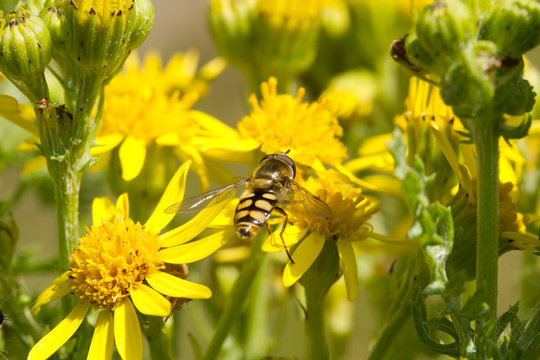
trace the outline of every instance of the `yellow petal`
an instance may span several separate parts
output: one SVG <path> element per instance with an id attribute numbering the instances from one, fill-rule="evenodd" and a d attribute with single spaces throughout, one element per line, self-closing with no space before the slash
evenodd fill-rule
<path id="1" fill-rule="evenodd" d="M 214 132 L 222 136 L 236 136 L 237 134 L 235 130 L 224 123 L 220 121 L 214 117 L 201 111 L 194 110 L 191 112 L 193 119 L 197 121 L 200 126 L 204 129 Z"/>
<path id="2" fill-rule="evenodd" d="M 207 237 L 185 244 L 163 249 L 159 251 L 159 255 L 164 262 L 175 264 L 180 264 L 191 263 L 207 257 L 226 244 L 229 240 L 235 236 L 234 230 L 230 229 L 224 231 L 218 232 Z"/>
<path id="3" fill-rule="evenodd" d="M 161 236 L 162 244 L 163 247 L 169 247 L 182 244 L 192 239 L 202 232 L 225 206 L 236 193 L 230 191 L 230 195 L 221 199 L 214 198 L 207 206 L 188 222 L 181 226 L 166 233 Z"/>
<path id="4" fill-rule="evenodd" d="M 90 154 L 93 156 L 101 155 L 108 152 L 117 146 L 121 143 L 125 136 L 122 134 L 109 134 L 111 135 L 99 136 L 95 139 L 97 144 L 90 149 Z"/>
<path id="5" fill-rule="evenodd" d="M 165 295 L 175 297 L 179 297 L 193 299 L 206 299 L 211 297 L 212 293 L 210 289 L 206 286 L 188 281 L 164 272 L 159 271 L 150 274 L 145 277 L 149 285 L 156 290 Z"/>
<path id="6" fill-rule="evenodd" d="M 324 235 L 314 232 L 313 232 L 304 239 L 292 255 L 292 257 L 295 262 L 294 264 L 290 262 L 286 265 L 283 275 L 283 283 L 285 287 L 289 287 L 295 283 L 309 268 L 318 256 L 323 248 L 325 239 Z"/>
<path id="7" fill-rule="evenodd" d="M 99 197 L 94 199 L 92 203 L 92 211 L 93 225 L 96 226 L 103 224 L 103 222 L 108 221 L 114 218 L 115 214 L 115 207 L 110 198 L 105 196 L 106 197 Z"/>
<path id="8" fill-rule="evenodd" d="M 283 235 L 283 239 L 287 248 L 295 244 L 301 240 L 305 236 L 307 229 L 303 228 L 293 225 L 286 226 Z M 282 227 L 280 227 L 273 232 L 267 239 L 262 246 L 263 251 L 268 252 L 274 252 L 283 251 L 284 249 L 283 243 L 281 239 L 280 233 Z"/>
<path id="9" fill-rule="evenodd" d="M 119 151 L 119 156 L 121 164 L 122 170 L 122 176 L 125 181 L 129 181 L 137 177 L 141 170 L 144 164 L 146 153 L 145 141 L 131 137 L 127 137 L 121 145 Z"/>
<path id="10" fill-rule="evenodd" d="M 186 180 L 191 162 L 187 161 L 181 165 L 172 178 L 166 188 L 158 204 L 150 217 L 147 221 L 144 226 L 150 233 L 157 234 L 165 227 L 169 224 L 170 221 L 174 218 L 175 214 L 166 214 L 165 209 L 171 205 L 182 200 L 184 196 Z"/>
<path id="11" fill-rule="evenodd" d="M 156 138 L 155 140 L 156 144 L 163 146 L 176 146 L 180 144 L 181 142 L 179 135 L 176 133 L 167 133 Z"/>
<path id="12" fill-rule="evenodd" d="M 22 173 L 26 175 L 34 172 L 46 166 L 46 161 L 45 157 L 41 156 L 36 156 L 36 157 L 30 160 L 24 165 L 22 169 Z"/>
<path id="13" fill-rule="evenodd" d="M 71 338 L 84 319 L 90 306 L 90 304 L 86 302 L 80 302 L 61 322 L 39 341 L 33 347 L 28 355 L 28 360 L 47 359 Z"/>
<path id="14" fill-rule="evenodd" d="M 177 148 L 177 156 L 180 158 L 190 158 L 193 162 L 193 166 L 192 170 L 196 172 L 199 177 L 201 184 L 201 192 L 207 191 L 209 186 L 208 173 L 205 162 L 201 154 L 198 149 L 193 146 L 189 145 L 184 145 Z"/>
<path id="15" fill-rule="evenodd" d="M 68 294 L 71 290 L 68 281 L 68 270 L 58 277 L 39 295 L 31 309 L 32 314 L 37 314 L 40 310 L 42 305 L 58 299 Z"/>
<path id="16" fill-rule="evenodd" d="M 159 316 L 164 317 L 169 315 L 171 311 L 171 305 L 169 301 L 155 290 L 143 284 L 140 284 L 135 288 L 130 291 L 130 295 L 133 302 L 138 311 L 143 314 L 155 316 Z"/>
<path id="17" fill-rule="evenodd" d="M 228 203 L 225 207 L 211 222 L 207 227 L 214 228 L 230 228 L 234 225 L 234 220 L 235 210 L 238 203 L 238 199 L 234 199 Z"/>
<path id="18" fill-rule="evenodd" d="M 114 335 L 117 351 L 123 360 L 127 360 L 142 359 L 142 352 L 143 348 L 141 331 L 136 312 L 130 300 L 126 298 L 114 311 Z"/>
<path id="19" fill-rule="evenodd" d="M 103 310 L 99 312 L 88 355 L 86 360 L 108 360 L 112 358 L 112 355 L 114 343 L 114 329 L 112 312 L 107 310 Z"/>
<path id="20" fill-rule="evenodd" d="M 120 215 L 122 216 L 129 217 L 129 200 L 128 195 L 127 193 L 123 193 L 117 198 L 116 205 L 116 215 Z"/>
<path id="21" fill-rule="evenodd" d="M 359 286 L 358 282 L 358 278 L 356 258 L 352 244 L 348 241 L 338 241 L 337 243 L 339 255 L 341 260 L 341 265 L 347 291 L 347 297 L 349 301 L 353 301 L 357 299 Z"/>

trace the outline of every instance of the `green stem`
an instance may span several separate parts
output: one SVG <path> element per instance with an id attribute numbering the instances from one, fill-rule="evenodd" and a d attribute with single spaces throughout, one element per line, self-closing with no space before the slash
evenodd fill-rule
<path id="1" fill-rule="evenodd" d="M 224 342 L 232 327 L 240 315 L 247 297 L 246 295 L 249 291 L 262 261 L 266 254 L 262 251 L 261 247 L 265 236 L 261 235 L 262 231 L 253 239 L 251 247 L 251 252 L 248 259 L 243 268 L 241 273 L 237 279 L 230 294 L 228 295 L 228 299 L 218 323 L 213 337 L 204 356 L 204 360 L 216 359 L 218 356 Z"/>
<path id="2" fill-rule="evenodd" d="M 384 359 L 385 355 L 391 347 L 391 345 L 405 324 L 406 324 L 410 317 L 411 311 L 411 307 L 407 298 L 407 301 L 403 301 L 402 305 L 398 309 L 385 324 L 372 349 L 368 358 L 368 360 Z"/>
<path id="3" fill-rule="evenodd" d="M 54 186 L 57 209 L 58 242 L 59 254 L 59 264 L 61 269 L 64 269 L 68 263 L 69 257 L 77 245 L 79 224 L 78 219 L 79 194 L 81 179 L 81 175 L 78 171 L 74 170 L 72 166 L 62 166 L 63 170 L 57 171 L 50 171 Z"/>
<path id="4" fill-rule="evenodd" d="M 493 118 L 492 113 L 488 111 L 483 118 L 476 119 L 476 123 L 471 127 L 473 139 L 476 146 L 477 156 L 478 181 L 477 186 L 477 231 L 476 290 L 477 294 L 488 307 L 487 313 L 480 322 L 480 329 L 485 329 L 487 333 L 481 334 L 485 331 L 477 331 L 478 338 L 496 343 L 495 326 L 483 326 L 489 323 L 493 324 L 496 320 L 497 302 L 498 257 L 499 249 L 498 237 L 499 225 L 499 200 L 498 187 L 499 183 L 498 164 L 498 137 L 495 130 L 496 119 Z M 486 348 L 477 342 L 480 358 L 487 357 Z"/>
<path id="5" fill-rule="evenodd" d="M 306 287 L 306 308 L 307 312 L 306 317 L 306 325 L 309 342 L 309 349 L 310 359 L 315 360 L 326 360 L 330 358 L 328 346 L 325 334 L 324 307 L 325 294 L 321 294 L 315 291 L 309 291 Z"/>
<path id="6" fill-rule="evenodd" d="M 269 283 L 270 258 L 266 255 L 261 263 L 253 284 L 249 295 L 250 299 L 247 310 L 248 314 L 246 328 L 245 357 L 249 359 L 258 359 L 264 357 L 268 343 L 267 329 L 268 315 L 268 299 L 270 290 Z"/>
<path id="7" fill-rule="evenodd" d="M 149 348 L 151 359 L 157 360 L 158 359 L 173 359 L 174 350 L 172 346 L 174 342 L 173 339 L 174 325 L 172 317 L 168 319 L 168 324 L 165 323 L 163 319 L 145 315 L 141 317 L 145 326 L 143 326 L 143 331 L 148 341 Z"/>

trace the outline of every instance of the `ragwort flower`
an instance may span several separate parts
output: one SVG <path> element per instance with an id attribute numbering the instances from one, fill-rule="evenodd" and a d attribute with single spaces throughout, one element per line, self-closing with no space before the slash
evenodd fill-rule
<path id="1" fill-rule="evenodd" d="M 184 54 L 177 54 L 169 62 L 166 68 L 162 69 L 161 60 L 157 54 L 147 55 L 142 68 L 136 56 L 129 57 L 123 72 L 117 75 L 105 89 L 105 100 L 102 119 L 97 135 L 96 141 L 99 145 L 91 150 L 93 155 L 104 154 L 117 147 L 123 180 L 130 181 L 137 177 L 143 168 L 150 147 L 155 146 L 159 149 L 172 148 L 180 159 L 191 159 L 194 163 L 194 170 L 199 174 L 204 187 L 208 186 L 207 173 L 204 156 L 207 150 L 214 149 L 205 140 L 215 138 L 226 139 L 225 143 L 238 140 L 237 132 L 208 115 L 190 108 L 208 92 L 208 82 L 220 74 L 224 67 L 223 59 L 216 59 L 208 63 L 197 74 L 196 70 L 198 55 L 191 50 Z"/>
<path id="2" fill-rule="evenodd" d="M 175 229 L 159 236 L 160 231 L 172 220 L 174 214 L 165 214 L 164 209 L 172 203 L 179 201 L 183 198 L 189 163 L 185 163 L 177 172 L 167 187 L 156 209 L 145 224 L 135 223 L 129 218 L 129 202 L 126 194 L 120 195 L 115 207 L 108 198 L 96 198 L 92 204 L 93 225 L 81 239 L 70 260 L 69 269 L 55 280 L 38 298 L 32 310 L 37 313 L 42 305 L 70 294 L 78 300 L 78 304 L 65 318 L 33 347 L 27 359 L 46 359 L 64 344 L 78 329 L 91 307 L 98 312 L 97 319 L 88 357 L 98 359 L 111 359 L 114 342 L 122 359 L 142 359 L 142 339 L 136 311 L 142 314 L 164 317 L 171 313 L 171 303 L 166 297 L 197 299 L 205 299 L 211 297 L 211 291 L 206 287 L 183 279 L 165 263 L 188 263 L 206 257 L 195 249 L 182 248 L 184 257 L 163 256 L 164 237 L 168 237 L 171 245 L 171 231 L 183 240 L 175 242 L 189 241 L 185 231 L 178 235 Z M 187 228 L 193 238 L 201 231 L 190 223 Z"/>
<path id="3" fill-rule="evenodd" d="M 289 150 L 295 161 L 303 165 L 311 167 L 316 161 L 324 164 L 333 165 L 339 164 L 347 157 L 346 148 L 339 138 L 343 135 L 343 131 L 335 115 L 335 111 L 327 99 L 311 103 L 301 102 L 305 92 L 304 87 L 298 90 L 296 97 L 286 94 L 277 94 L 277 78 L 271 77 L 268 82 L 264 82 L 261 86 L 262 99 L 258 100 L 254 94 L 248 99 L 253 108 L 250 114 L 241 120 L 238 127 L 241 136 L 253 139 L 259 143 L 263 152 L 269 154 L 277 153 Z"/>
<path id="4" fill-rule="evenodd" d="M 360 188 L 356 187 L 346 176 L 333 170 L 318 171 L 319 178 L 311 177 L 302 185 L 327 204 L 331 210 L 331 215 L 327 218 L 308 213 L 299 209 L 295 211 L 295 204 L 291 205 L 290 222 L 294 225 L 287 225 L 283 234 L 284 243 L 289 248 L 298 244 L 292 255 L 294 263 L 290 262 L 286 265 L 283 275 L 283 282 L 286 287 L 291 286 L 303 276 L 320 254 L 326 241 L 336 241 L 349 300 L 354 301 L 358 293 L 358 280 L 356 259 L 353 244 L 370 238 L 379 239 L 386 239 L 382 235 L 375 233 L 369 221 L 372 216 L 379 211 L 378 207 L 362 194 Z M 280 251 L 284 249 L 280 236 L 280 229 L 276 229 L 268 238 L 263 246 L 263 250 L 270 252 Z"/>

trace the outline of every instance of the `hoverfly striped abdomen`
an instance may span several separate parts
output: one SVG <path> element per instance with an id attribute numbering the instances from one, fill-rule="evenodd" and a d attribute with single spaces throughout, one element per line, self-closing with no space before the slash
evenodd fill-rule
<path id="1" fill-rule="evenodd" d="M 277 196 L 272 192 L 265 189 L 254 189 L 254 191 L 246 191 L 241 197 L 235 213 L 235 219 L 234 221 L 235 229 L 239 237 L 244 240 L 248 240 L 252 238 L 257 231 L 264 225 L 270 216 L 272 211 L 275 207 L 277 202 Z"/>

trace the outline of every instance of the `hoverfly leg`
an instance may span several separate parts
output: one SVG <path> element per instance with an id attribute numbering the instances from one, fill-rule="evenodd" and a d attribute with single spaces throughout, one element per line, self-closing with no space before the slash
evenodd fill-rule
<path id="1" fill-rule="evenodd" d="M 273 208 L 282 215 L 285 216 L 285 219 L 280 232 L 280 237 L 284 247 L 287 255 L 292 264 L 294 264 L 295 263 L 293 259 L 292 258 L 291 254 L 290 254 L 283 238 L 283 234 L 286 228 L 288 221 L 288 214 L 282 209 L 278 207 Z"/>
<path id="2" fill-rule="evenodd" d="M 267 221 L 265 224 L 268 232 L 270 236 L 272 233 L 269 223 L 268 225 L 268 223 Z"/>

